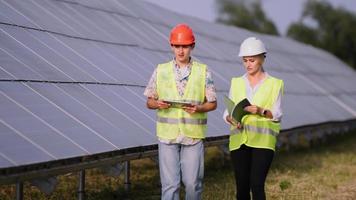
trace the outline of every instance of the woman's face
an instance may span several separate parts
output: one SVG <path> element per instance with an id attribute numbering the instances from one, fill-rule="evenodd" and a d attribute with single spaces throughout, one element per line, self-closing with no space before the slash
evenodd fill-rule
<path id="1" fill-rule="evenodd" d="M 244 56 L 243 59 L 243 64 L 246 70 L 249 75 L 253 75 L 261 71 L 262 71 L 262 67 L 264 60 L 264 55 L 258 55 L 254 56 Z"/>

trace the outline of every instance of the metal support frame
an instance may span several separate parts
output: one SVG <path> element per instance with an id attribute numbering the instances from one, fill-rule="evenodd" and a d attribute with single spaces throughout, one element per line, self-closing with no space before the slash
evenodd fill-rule
<path id="1" fill-rule="evenodd" d="M 85 200 L 85 170 L 81 170 L 79 173 L 79 177 L 78 192 L 78 200 Z"/>
<path id="2" fill-rule="evenodd" d="M 129 191 L 130 189 L 131 184 L 130 179 L 130 161 L 125 161 L 125 178 L 124 183 L 125 191 Z"/>
<path id="3" fill-rule="evenodd" d="M 23 200 L 23 182 L 17 182 L 16 185 L 16 200 Z"/>

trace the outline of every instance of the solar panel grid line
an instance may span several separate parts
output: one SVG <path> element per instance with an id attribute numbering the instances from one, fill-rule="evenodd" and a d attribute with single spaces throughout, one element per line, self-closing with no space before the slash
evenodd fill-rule
<path id="1" fill-rule="evenodd" d="M 12 165 L 16 166 L 19 164 L 13 160 L 1 152 L 0 151 L 0 156 L 12 164 Z M 2 167 L 1 165 L 0 168 Z"/>
<path id="2" fill-rule="evenodd" d="M 118 26 L 114 26 L 107 21 L 103 19 L 100 20 L 107 22 L 106 23 L 102 23 L 98 20 L 99 21 L 94 21 L 97 20 L 96 18 L 102 18 L 106 16 L 105 13 L 100 12 L 95 10 L 90 12 L 86 9 L 82 8 L 81 13 L 80 11 L 76 9 L 81 9 L 80 7 L 75 8 L 68 8 L 71 9 L 74 13 L 75 11 L 79 17 L 83 20 L 84 20 L 93 27 L 97 30 L 102 33 L 111 41 L 118 41 L 119 38 L 121 43 L 128 39 L 132 40 L 133 43 L 130 44 L 133 44 L 138 45 L 137 41 L 133 40 L 134 39 L 133 38 L 132 35 L 128 34 L 125 29 Z M 120 30 L 120 37 L 117 37 L 117 32 L 116 28 Z M 124 38 L 126 40 L 124 40 L 120 38 Z M 89 16 L 91 17 L 89 20 Z M 86 12 L 88 13 L 83 13 Z"/>
<path id="3" fill-rule="evenodd" d="M 4 3 L 0 5 L 4 5 L 11 10 L 15 11 L 15 13 L 27 20 L 27 22 L 31 23 L 28 25 L 34 25 L 30 19 L 26 17 L 14 8 L 14 6 L 13 6 L 5 1 L 6 0 L 1 0 L 2 3 Z M 21 26 L 26 26 L 23 24 L 17 24 L 20 26 L 23 25 Z M 9 19 L 9 21 L 13 21 L 10 19 L 5 16 L 8 20 Z M 31 28 L 35 28 L 37 27 L 33 27 Z M 13 17 L 13 16 L 14 15 L 10 16 Z M 4 9 L 7 10 L 9 9 Z M 15 2 L 14 0 L 13 2 Z"/>
<path id="4" fill-rule="evenodd" d="M 86 75 L 92 79 L 97 82 L 99 82 L 93 75 L 88 73 L 88 72 L 84 70 L 79 66 L 67 58 L 58 51 L 54 49 L 50 46 L 43 42 L 33 34 L 30 35 L 38 42 L 45 46 L 50 50 L 52 51 L 61 58 L 69 63 L 81 72 Z"/>
<path id="5" fill-rule="evenodd" d="M 26 136 L 15 128 L 10 125 L 1 119 L 0 118 L 0 122 L 4 125 L 10 129 L 18 135 L 37 148 L 49 156 L 54 159 L 59 159 L 51 153 L 46 150 L 45 148 L 31 140 L 30 138 Z M 0 93 L 8 98 L 8 99 L 16 104 L 23 109 L 24 108 L 20 106 L 22 105 L 18 105 L 18 103 L 12 99 L 10 98 L 1 91 L 0 92 Z M 32 114 L 34 113 L 29 112 Z"/>
<path id="6" fill-rule="evenodd" d="M 117 18 L 115 21 L 112 17 L 113 16 L 106 16 L 105 14 L 104 18 L 105 17 L 113 23 L 119 26 L 118 21 L 125 24 L 127 27 L 122 30 L 126 32 L 129 34 L 134 37 L 137 41 L 140 41 L 140 44 L 145 44 L 148 46 L 155 46 L 158 44 L 154 44 L 152 41 L 151 43 L 151 38 L 149 38 L 145 35 L 147 34 L 141 34 L 140 30 L 131 24 L 127 22 L 125 21 L 127 20 L 121 20 L 121 18 Z"/>
<path id="7" fill-rule="evenodd" d="M 110 55 L 111 57 L 117 60 L 116 57 Z M 136 73 L 135 70 L 134 72 Z M 47 46 L 48 48 L 48 45 Z M 57 53 L 58 53 L 58 52 L 57 51 Z M 66 58 L 66 60 L 67 60 L 67 59 Z M 79 67 L 78 66 L 78 68 L 79 68 Z M 130 69 L 130 68 L 129 67 L 129 69 Z M 142 78 L 143 78 L 143 77 L 142 76 Z"/>
<path id="8" fill-rule="evenodd" d="M 57 121 L 69 121 L 68 126 L 70 127 L 64 129 L 67 135 L 71 134 L 70 136 L 76 141 L 91 150 L 92 154 L 94 153 L 109 152 L 115 150 L 112 146 L 105 141 L 110 141 L 116 146 L 122 148 L 132 147 L 133 142 L 130 137 L 127 144 L 120 142 L 124 141 L 118 137 L 124 133 L 121 123 L 117 123 L 118 119 L 125 118 L 117 113 L 113 116 L 111 110 L 109 114 L 106 114 L 107 108 L 104 110 L 101 101 L 97 100 L 82 88 L 76 84 L 72 86 L 68 85 L 55 84 L 50 87 L 46 86 L 48 84 L 31 84 L 31 87 L 42 94 L 76 118 L 96 132 L 93 132 L 80 124 L 75 124 L 71 121 L 66 120 L 62 118 L 56 121 L 52 120 L 50 121 L 60 128 L 61 123 Z M 81 101 L 81 105 L 76 102 L 78 101 L 73 101 L 73 97 Z M 65 93 L 61 90 L 55 88 L 59 87 L 67 92 Z M 106 119 L 98 117 L 98 113 Z M 50 94 L 51 91 L 55 92 L 57 94 Z M 131 125 L 129 124 L 125 121 L 126 125 Z M 111 116 L 114 118 L 107 118 Z M 111 123 L 108 123 L 108 119 Z M 124 130 L 128 132 L 128 129 Z M 84 101 L 83 97 L 86 98 Z M 86 105 L 84 108 L 83 104 Z M 101 137 L 98 136 L 99 133 Z M 79 93 L 81 94 L 74 94 Z"/>
<path id="9" fill-rule="evenodd" d="M 79 68 L 80 68 L 85 71 L 93 77 L 95 77 L 96 82 L 104 82 L 109 83 L 109 82 L 113 83 L 118 81 L 117 80 L 112 73 L 111 75 L 110 72 L 106 72 L 104 68 L 100 67 L 94 63 L 82 53 L 77 51 L 78 47 L 79 49 L 79 50 L 86 51 L 80 48 L 86 48 L 90 49 L 96 47 L 98 47 L 98 45 L 93 45 L 96 43 L 85 43 L 78 41 L 68 40 L 68 38 L 50 37 L 48 41 L 47 38 L 42 38 L 47 40 L 47 42 L 50 42 L 54 44 L 52 45 L 58 45 L 54 47 L 59 51 L 63 52 L 71 61 L 71 63 L 75 63 L 78 69 Z M 111 67 L 112 70 L 113 66 L 104 66 L 107 67 Z M 95 57 L 90 58 L 95 60 Z M 118 70 L 118 69 L 113 68 L 114 70 Z M 53 39 L 55 40 L 51 41 L 49 41 Z M 79 47 L 75 45 L 80 45 Z"/>
<path id="10" fill-rule="evenodd" d="M 35 118 L 40 121 L 40 122 L 44 124 L 51 129 L 56 133 L 67 140 L 68 141 L 80 149 L 88 154 L 90 154 L 90 152 L 86 149 L 84 148 L 73 140 L 67 136 L 59 130 L 48 123 L 43 119 L 32 112 L 24 106 L 19 103 L 18 102 L 7 95 L 2 91 L 0 91 L 2 94 L 18 106 L 22 109 L 29 113 L 30 114 Z M 30 88 L 28 85 L 23 83 L 23 85 L 29 88 Z"/>
<path id="11" fill-rule="evenodd" d="M 7 4 L 10 8 L 14 9 L 11 5 Z M 28 17 L 27 20 L 31 21 L 32 23 L 33 25 L 33 20 L 32 22 Z M 57 34 L 61 34 L 65 35 L 67 34 L 60 33 Z M 35 23 L 38 28 L 39 25 Z M 72 36 L 75 37 L 79 37 L 77 36 Z M 18 13 L 20 12 L 16 10 Z M 24 16 L 23 13 L 22 16 Z M 101 41 L 104 42 L 106 41 Z M 5 3 L 6 3 L 6 2 L 5 1 Z M 99 29 L 99 31 L 100 31 L 100 30 Z M 50 32 L 50 31 L 49 30 L 49 32 Z M 67 36 L 68 36 L 69 35 L 67 35 Z M 109 43 L 110 43 L 110 42 L 109 41 Z M 111 41 L 111 43 L 112 43 L 112 42 Z"/>
<path id="12" fill-rule="evenodd" d="M 79 6 L 81 6 L 87 9 L 99 11 L 104 12 L 110 14 L 116 14 L 121 16 L 135 18 L 139 18 L 135 16 L 130 14 L 129 11 L 128 11 L 121 7 L 121 9 L 124 9 L 127 13 L 120 12 L 123 10 L 109 10 L 109 9 L 96 7 L 92 5 L 87 4 L 93 2 L 83 1 L 79 2 L 79 1 L 75 3 L 70 3 Z M 64 0 L 54 0 L 56 1 L 68 4 L 68 1 Z M 93 1 L 96 3 L 102 3 L 102 1 Z M 111 2 L 114 3 L 116 3 L 116 0 L 112 0 Z M 110 3 L 110 1 L 108 0 L 106 0 L 105 3 L 109 2 Z M 111 7 L 110 7 L 110 9 L 114 9 Z"/>
<path id="13" fill-rule="evenodd" d="M 139 46 L 135 44 L 122 43 L 109 41 L 107 40 L 102 40 L 90 38 L 86 38 L 70 35 L 62 33 L 39 28 L 35 28 L 27 26 L 20 25 L 8 23 L 0 22 L 0 25 L 4 25 L 8 26 L 21 28 L 31 30 L 36 30 L 36 31 L 48 33 L 56 35 L 63 36 L 70 38 L 83 40 L 86 41 L 91 41 L 105 44 L 109 44 L 123 46 L 128 46 L 132 47 Z"/>
<path id="14" fill-rule="evenodd" d="M 135 75 L 139 77 L 139 78 L 144 80 L 146 78 L 142 76 L 141 73 L 138 72 L 129 66 L 127 66 L 127 64 L 118 59 L 115 55 L 111 55 L 113 54 L 109 52 L 105 50 L 105 49 L 98 46 L 98 49 L 104 54 L 111 58 L 120 64 L 122 64 L 119 66 L 122 66 L 129 71 L 133 72 Z M 117 83 L 118 81 L 119 83 L 119 80 L 115 78 Z M 95 45 L 97 46 L 98 45 L 94 44 Z M 137 77 L 134 78 L 137 79 Z"/>
<path id="15" fill-rule="evenodd" d="M 138 127 L 139 127 L 144 131 L 150 135 L 150 130 L 147 129 L 141 125 L 133 119 L 126 115 L 126 114 L 119 110 L 115 107 L 96 94 L 94 93 L 84 86 L 83 86 L 86 90 L 94 96 L 96 97 L 102 101 L 111 108 L 115 111 L 119 113 L 134 124 Z"/>
<path id="16" fill-rule="evenodd" d="M 97 69 L 97 70 L 101 72 L 109 78 L 113 80 L 114 81 L 117 79 L 115 78 L 111 75 L 106 72 L 92 62 L 84 56 L 71 47 L 69 46 L 65 43 L 56 37 L 52 36 L 54 35 L 48 34 L 61 44 L 67 48 L 71 51 L 76 55 L 87 62 L 89 64 L 93 67 Z"/>
<path id="17" fill-rule="evenodd" d="M 225 50 L 218 50 L 216 45 L 213 44 L 216 42 L 210 41 L 206 41 L 208 40 L 207 38 L 203 36 L 203 37 L 198 34 L 197 34 L 196 38 L 197 36 L 196 42 L 197 44 L 195 48 L 196 48 L 196 51 L 198 51 L 200 47 L 201 51 L 206 52 L 202 54 L 206 55 L 205 56 L 217 59 L 229 60 L 233 60 L 232 58 L 225 56 L 222 52 Z"/>
<path id="18" fill-rule="evenodd" d="M 13 76 L 12 78 L 7 71 L 3 70 L 2 66 L 0 64 L 0 81 L 9 80 L 13 80 Z"/>
<path id="19" fill-rule="evenodd" d="M 109 77 L 109 78 L 114 79 L 116 79 L 111 76 L 111 75 L 100 69 L 101 68 L 97 66 L 84 57 L 73 49 L 66 44 L 64 43 L 56 37 L 51 34 L 47 33 L 48 35 L 52 37 L 63 45 L 65 46 L 72 51 L 77 55 L 88 62 L 90 64 L 95 67 L 100 71 Z M 36 24 L 38 27 L 43 28 L 41 27 L 35 23 L 34 22 L 32 23 Z"/>
<path id="20" fill-rule="evenodd" d="M 150 59 L 146 58 L 142 55 L 139 53 L 133 48 L 125 48 L 125 49 L 129 55 L 130 52 L 130 55 L 135 54 L 132 56 L 136 58 L 134 59 L 131 58 L 133 57 L 128 57 L 130 56 L 126 54 L 124 55 L 126 59 L 131 61 L 137 64 L 136 65 L 136 66 L 140 66 L 139 72 L 145 71 L 143 72 L 150 74 L 153 72 L 150 69 L 145 66 L 140 67 L 142 63 L 139 63 L 139 60 L 141 60 L 145 65 L 148 64 L 154 65 L 152 61 Z"/>
<path id="21" fill-rule="evenodd" d="M 128 12 L 128 13 L 136 18 L 141 19 L 141 17 L 134 12 L 130 10 L 132 9 L 130 9 L 119 1 L 114 1 L 114 3 Z"/>
<path id="22" fill-rule="evenodd" d="M 40 74 L 35 71 L 34 71 L 26 64 L 19 60 L 11 54 L 5 50 L 0 47 L 0 49 L 19 62 L 25 67 L 29 69 L 35 73 L 39 76 L 42 77 L 42 82 L 57 83 L 79 83 L 96 84 L 103 84 L 120 85 L 124 86 L 124 85 L 128 86 L 132 86 L 137 87 L 137 86 L 141 87 L 143 86 L 129 84 L 125 84 L 107 83 L 99 83 L 98 81 L 94 82 L 90 82 L 74 81 L 70 82 L 58 81 L 49 81 L 45 80 L 45 78 Z M 3 67 L 0 64 L 0 68 L 4 71 L 11 75 L 14 79 L 15 80 L 17 80 L 22 81 L 18 79 L 17 78 L 17 77 L 13 75 L 9 72 Z M 22 80 L 25 81 L 41 82 L 41 80 L 31 80 L 27 79 L 28 80 Z M 1 81 L 5 81 L 7 80 L 3 80 Z M 65 59 L 65 57 L 62 58 Z M 73 65 L 75 65 L 74 62 Z M 58 53 L 57 51 L 56 53 Z M 9 79 L 8 81 L 10 81 Z"/>
<path id="23" fill-rule="evenodd" d="M 17 57 L 15 57 L 11 54 L 5 50 L 0 47 L 0 50 L 4 52 L 14 59 L 15 60 L 20 63 L 25 67 L 35 74 L 36 74 L 40 77 L 42 77 L 42 75 L 28 67 L 27 65 L 20 60 L 17 59 Z M 0 64 L 1 69 L 9 74 L 11 74 L 11 76 L 12 76 L 16 79 L 17 77 L 13 75 L 2 66 Z"/>
<path id="24" fill-rule="evenodd" d="M 40 94 L 35 91 L 31 88 L 30 89 L 32 90 L 42 97 L 48 101 L 53 105 L 54 104 L 55 106 L 55 107 L 59 108 L 59 107 L 52 102 L 48 100 L 48 99 L 44 97 Z M 102 139 L 110 144 L 113 144 L 104 138 L 99 134 L 94 132 L 95 135 Z M 70 115 L 64 111 L 64 114 L 65 113 L 70 117 L 72 116 Z M 88 154 L 90 154 L 89 151 L 88 151 L 84 149 Z M 62 134 L 61 135 L 66 138 L 68 137 Z M 114 144 L 113 146 L 118 149 L 118 146 L 117 148 Z M 40 119 L 40 121 L 44 121 L 42 120 Z M 61 110 L 63 111 L 64 110 L 60 109 Z M 69 140 L 73 141 L 70 139 L 69 139 Z M 26 86 L 28 87 L 27 84 Z M 80 148 L 82 148 L 81 146 Z M 80 124 L 80 121 L 79 122 Z M 90 129 L 89 130 L 90 132 Z"/>
<path id="25" fill-rule="evenodd" d="M 106 1 L 93 1 L 97 4 L 99 4 L 103 10 L 103 11 L 107 12 L 111 14 L 119 14 L 124 17 L 136 18 L 136 17 L 131 15 L 125 10 L 121 7 L 116 4 L 116 0 L 108 0 Z"/>
<path id="26" fill-rule="evenodd" d="M 116 79 L 111 76 L 111 75 L 100 69 L 101 68 L 94 65 L 96 64 L 94 64 L 84 57 L 80 55 L 80 54 L 70 47 L 61 41 L 56 37 L 55 37 L 51 34 L 48 33 L 49 35 L 65 46 L 71 50 L 75 53 L 80 57 L 85 60 L 93 66 L 94 66 L 99 70 L 101 71 L 106 75 L 112 79 Z M 41 28 L 40 26 L 35 23 L 33 24 L 35 24 Z"/>
<path id="27" fill-rule="evenodd" d="M 88 19 L 75 9 L 67 5 L 64 5 L 73 12 L 77 14 L 77 16 L 78 16 L 87 23 L 91 25 L 91 27 L 95 28 L 95 32 L 97 32 L 102 33 L 105 37 L 106 39 L 107 37 L 110 38 L 111 40 L 115 40 L 115 38 L 114 38 L 109 34 L 107 32 L 103 31 L 103 29 L 98 27 L 97 25 L 90 20 Z"/>
<path id="28" fill-rule="evenodd" d="M 95 111 L 86 105 L 81 102 L 81 101 L 74 97 L 70 94 L 61 88 L 55 85 L 55 87 L 62 91 L 62 92 L 66 94 L 75 101 L 79 104 L 86 108 L 88 110 L 92 112 L 93 114 L 97 116 L 104 121 L 109 124 L 113 127 L 119 128 L 121 128 L 109 121 L 104 117 L 100 114 Z M 114 95 L 120 98 L 120 99 L 124 99 L 122 98 L 114 93 Z M 124 101 L 128 103 L 126 100 Z M 141 112 L 143 111 L 138 110 Z M 133 104 L 132 106 L 134 107 Z"/>
<path id="29" fill-rule="evenodd" d="M 24 84 L 24 85 L 35 93 L 37 94 L 48 102 L 55 107 L 60 110 L 75 121 L 86 128 L 91 132 L 104 141 L 109 144 L 116 149 L 121 149 L 115 145 L 107 139 L 97 132 L 91 128 L 87 125 L 82 122 L 71 114 L 59 106 L 49 99 L 32 88 L 30 87 L 26 84 Z"/>
<path id="30" fill-rule="evenodd" d="M 49 45 L 48 45 L 44 42 L 42 42 L 38 35 L 35 34 L 31 31 L 25 31 L 29 33 L 26 37 L 26 41 L 21 41 L 24 42 L 29 42 L 31 45 L 32 39 L 37 43 L 36 46 L 33 46 L 35 51 L 42 55 L 42 56 L 51 61 L 52 61 L 53 65 L 58 66 L 58 68 L 62 69 L 65 73 L 70 74 L 71 74 L 72 79 L 75 80 L 80 81 L 81 78 L 76 78 L 78 77 L 82 77 L 83 79 L 82 81 L 94 82 L 95 78 L 92 74 L 90 74 L 86 71 L 85 71 L 80 67 L 69 59 L 68 59 L 58 51 L 54 49 Z M 16 37 L 16 34 L 12 36 Z M 100 82 L 97 79 L 96 82 Z"/>
<path id="31" fill-rule="evenodd" d="M 36 52 L 32 49 L 21 42 L 9 34 L 1 28 L 0 27 L 0 31 L 1 31 L 7 35 L 21 45 L 26 49 L 28 50 L 35 55 L 48 64 L 52 67 L 57 71 L 59 72 L 71 80 L 75 81 L 71 78 L 71 77 L 56 66 L 54 65 L 49 61 L 41 56 Z"/>
<path id="32" fill-rule="evenodd" d="M 164 40 L 168 41 L 168 36 L 161 32 L 155 28 L 149 23 L 144 20 L 140 19 L 139 19 L 140 21 L 148 27 L 149 27 L 151 31 L 155 31 L 153 32 L 155 33 L 159 36 Z"/>
<path id="33" fill-rule="evenodd" d="M 136 106 L 134 105 L 129 101 L 124 98 L 119 94 L 117 92 L 113 92 L 113 93 L 117 98 L 122 100 L 123 101 L 128 104 L 136 110 L 136 112 L 141 114 L 147 117 L 151 122 L 155 123 L 156 121 L 155 119 L 148 115 Z M 127 88 L 126 86 L 125 88 Z"/>
<path id="34" fill-rule="evenodd" d="M 65 4 L 64 7 L 65 5 L 67 9 L 66 10 L 60 9 L 55 9 L 63 15 L 60 17 L 65 17 L 69 19 L 70 19 L 71 23 L 75 23 L 75 27 L 71 26 L 73 28 L 80 28 L 86 30 L 86 33 L 92 33 L 99 36 L 96 37 L 100 37 L 97 32 L 101 32 L 102 30 L 102 29 L 95 27 L 97 30 L 98 31 L 93 31 L 93 25 L 95 26 L 95 23 L 92 23 L 92 21 L 81 15 L 79 15 L 79 12 Z M 71 16 L 71 14 L 75 14 L 77 15 L 82 19 L 86 21 L 80 21 L 75 17 Z M 72 13 L 69 13 L 67 12 L 71 9 Z M 89 27 L 88 27 L 88 23 L 91 26 Z M 51 6 L 51 4 L 48 4 L 48 6 Z M 116 39 L 118 37 L 116 37 L 112 39 Z M 133 44 L 131 45 L 135 45 L 137 44 Z M 87 24 L 85 24 L 86 22 Z"/>
<path id="35" fill-rule="evenodd" d="M 109 54 L 102 49 L 100 47 L 100 51 L 101 50 L 107 55 L 108 55 L 119 62 L 121 61 L 117 59 L 116 58 L 116 57 L 112 55 L 109 53 Z M 127 67 L 126 66 L 124 63 L 121 63 L 123 67 L 124 66 L 129 70 L 132 71 L 138 75 L 140 76 L 140 73 L 138 73 L 135 71 L 131 69 L 133 68 Z M 92 25 L 97 26 L 95 24 Z M 91 20 L 86 20 L 89 21 Z M 145 77 L 140 77 L 143 78 Z"/>
<path id="36" fill-rule="evenodd" d="M 8 49 L 4 49 L 0 47 L 3 52 L 4 52 L 16 61 L 26 66 L 28 64 L 26 64 L 21 60 L 25 60 L 27 59 L 33 62 L 32 63 L 36 62 L 35 61 L 33 52 L 29 51 L 22 51 L 16 52 L 16 47 L 14 47 L 11 49 L 10 49 L 3 43 L 4 46 L 3 47 Z M 55 69 L 50 68 L 52 69 L 47 69 L 48 75 L 54 77 L 54 79 L 57 79 L 62 78 L 63 80 L 64 74 L 56 73 L 54 73 Z M 38 75 L 42 76 L 40 72 L 41 71 L 40 67 L 36 65 L 32 65 L 31 67 L 27 67 L 27 69 L 28 69 L 37 75 Z M 21 44 L 8 34 L 8 36 L 6 37 L 10 36 L 10 38 L 5 38 L 7 39 L 6 43 L 7 41 L 6 45 L 9 45 L 8 42 L 15 42 L 17 45 L 22 46 L 24 45 L 22 44 Z M 0 34 L 1 34 L 3 29 L 0 28 Z M 7 67 L 9 68 L 10 67 L 11 69 L 11 66 Z M 16 57 L 15 55 L 16 53 Z"/>
<path id="37" fill-rule="evenodd" d="M 309 83 L 310 85 L 318 90 L 324 94 L 334 102 L 345 110 L 351 114 L 355 117 L 356 117 L 356 110 L 355 110 L 333 95 L 331 94 L 323 88 L 317 84 L 312 80 L 303 75 L 298 73 L 297 76 L 301 78 L 303 80 Z"/>
<path id="38" fill-rule="evenodd" d="M 197 42 L 202 43 L 201 46 L 202 46 L 212 53 L 213 57 L 217 58 L 218 59 L 224 58 L 225 59 L 232 59 L 237 56 L 237 48 L 236 46 L 236 51 L 233 52 L 235 52 L 231 57 L 231 58 L 228 56 L 231 50 L 230 48 L 218 48 L 219 42 L 211 41 L 206 41 L 205 38 L 201 38 L 203 39 Z M 235 57 L 232 57 L 233 56 Z"/>
<path id="39" fill-rule="evenodd" d="M 132 147 L 133 144 L 141 146 L 142 145 L 150 144 L 156 139 L 154 137 L 132 137 L 137 134 L 147 136 L 144 131 L 133 123 L 127 117 L 122 115 L 112 108 L 113 107 L 119 109 L 123 112 L 127 109 L 127 105 L 121 104 L 114 98 L 112 94 L 108 94 L 102 87 L 91 85 L 82 86 L 87 88 L 85 89 L 81 88 L 78 92 L 68 85 L 63 89 L 66 89 L 73 96 L 80 96 L 81 100 L 82 101 L 93 109 L 103 114 L 104 117 L 109 120 L 115 124 L 114 130 L 113 127 L 108 127 L 102 122 L 97 122 L 98 119 L 94 118 L 90 113 L 89 116 L 79 109 L 78 112 L 69 111 L 74 115 L 90 126 L 91 123 L 95 123 L 92 128 L 100 132 L 107 131 L 103 133 L 107 139 L 109 139 L 115 143 L 121 143 L 117 146 L 124 147 Z M 106 99 L 109 103 L 105 103 L 102 99 Z M 125 133 L 129 133 L 130 131 L 131 135 L 125 135 Z M 128 113 L 124 112 L 132 116 L 132 112 Z M 55 96 L 52 96 L 51 99 L 56 98 Z M 101 99 L 97 98 L 97 96 L 101 96 Z M 98 94 L 95 96 L 91 93 Z M 145 142 L 141 140 L 145 138 Z M 134 117 L 137 116 L 134 112 Z M 128 143 L 123 143 L 124 140 Z M 120 138 L 121 135 L 125 136 Z M 95 126 L 96 123 L 98 126 Z"/>
<path id="40" fill-rule="evenodd" d="M 131 36 L 135 38 L 136 41 L 140 41 L 139 46 L 155 46 L 157 49 L 157 45 L 159 44 L 153 42 L 151 37 L 150 39 L 145 33 L 141 34 L 143 33 L 139 30 L 138 26 L 135 26 L 128 21 L 128 19 L 126 19 L 126 20 L 121 17 L 119 17 L 106 15 L 104 16 L 109 22 L 110 20 L 111 24 L 119 27 L 123 27 L 123 31 L 124 31 Z M 139 22 L 140 21 L 135 19 L 135 21 Z M 125 25 L 125 27 L 122 26 Z M 120 22 L 121 24 L 118 23 Z"/>
<path id="41" fill-rule="evenodd" d="M 319 92 L 320 92 L 319 96 L 327 96 L 330 98 L 340 106 L 344 108 L 347 111 L 356 116 L 356 111 L 354 110 L 350 107 L 345 104 L 345 103 L 338 99 L 336 97 L 321 86 L 317 84 L 317 83 L 306 76 L 307 74 L 309 75 L 311 74 L 310 71 L 306 72 L 302 72 L 298 71 L 292 65 L 288 65 L 288 64 L 284 66 L 287 68 L 301 79 L 304 80 L 301 82 L 307 83 L 307 84 L 312 86 L 312 88 L 314 88 Z M 275 60 L 276 63 L 280 62 L 282 61 Z M 306 93 L 304 93 L 304 95 L 309 95 Z M 332 75 L 335 76 L 335 74 Z M 295 95 L 295 92 L 294 93 Z M 315 94 L 314 95 L 315 97 Z"/>
<path id="42" fill-rule="evenodd" d="M 55 15 L 51 12 L 49 11 L 45 8 L 39 4 L 32 0 L 33 1 L 28 0 L 33 3 L 39 8 L 49 15 L 56 19 L 57 21 L 61 22 L 61 24 L 65 25 L 65 26 L 77 34 L 79 35 L 77 36 L 84 37 L 82 35 L 70 26 L 69 26 L 61 19 Z M 47 2 L 45 1 L 44 1 L 42 2 Z"/>
<path id="43" fill-rule="evenodd" d="M 144 95 L 139 95 L 132 90 L 131 91 L 130 87 L 124 87 L 125 89 L 134 95 L 139 99 L 145 102 L 146 102 L 147 99 L 142 96 Z"/>
<path id="44" fill-rule="evenodd" d="M 57 21 L 53 20 L 52 16 L 48 15 L 47 14 L 44 18 L 41 12 L 34 12 L 31 10 L 38 10 L 36 6 L 29 0 L 30 1 L 23 1 L 14 0 L 10 1 L 6 1 L 8 2 L 3 1 L 8 7 L 25 18 L 29 23 L 30 21 L 30 26 L 34 28 L 40 28 L 44 30 L 49 30 L 55 32 L 73 36 L 78 37 L 80 36 L 78 35 L 77 35 L 69 29 L 66 28 L 68 27 L 60 26 L 58 25 Z M 48 20 L 50 20 L 54 23 L 47 23 Z M 46 26 L 46 29 L 41 27 Z"/>
<path id="45" fill-rule="evenodd" d="M 66 6 L 61 3 L 57 1 L 42 1 L 41 4 L 45 3 L 45 7 L 47 8 L 49 12 L 53 13 L 60 14 L 60 15 L 56 17 L 59 18 L 67 24 L 70 23 L 72 29 L 75 28 L 76 32 L 79 32 L 81 36 L 82 34 L 84 38 L 91 38 L 101 40 L 100 35 L 98 35 L 96 31 L 90 31 L 91 29 L 89 26 L 82 21 L 80 23 L 77 19 L 76 13 L 71 12 Z"/>
<path id="46" fill-rule="evenodd" d="M 223 76 L 225 75 L 220 74 L 217 70 L 214 70 L 214 66 L 208 66 L 210 71 L 214 74 L 214 76 L 218 78 L 224 82 L 224 83 L 229 84 L 230 82 L 230 80 L 225 80 L 227 79 Z M 192 57 L 199 62 L 202 62 L 201 59 L 197 58 L 199 57 L 193 56 Z"/>

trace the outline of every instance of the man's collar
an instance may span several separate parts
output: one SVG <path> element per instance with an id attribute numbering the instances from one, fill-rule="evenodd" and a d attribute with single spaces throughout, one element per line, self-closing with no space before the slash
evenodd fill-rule
<path id="1" fill-rule="evenodd" d="M 190 57 L 189 59 L 189 63 L 185 66 L 190 67 L 191 67 L 193 63 L 193 59 Z M 174 56 L 173 61 L 173 63 L 175 67 L 179 67 L 178 66 L 176 62 L 176 58 Z"/>

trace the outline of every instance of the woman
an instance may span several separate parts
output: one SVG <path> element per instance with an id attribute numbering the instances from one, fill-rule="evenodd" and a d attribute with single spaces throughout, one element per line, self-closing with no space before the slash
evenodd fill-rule
<path id="1" fill-rule="evenodd" d="M 229 96 L 236 104 L 246 97 L 252 103 L 244 109 L 250 114 L 245 115 L 240 123 L 236 123 L 225 111 L 224 118 L 231 126 L 231 130 L 229 147 L 235 175 L 237 195 L 236 196 L 238 200 L 250 200 L 250 190 L 254 200 L 261 200 L 266 199 L 265 194 L 264 185 L 267 174 L 274 155 L 276 139 L 280 129 L 280 120 L 282 116 L 281 105 L 281 99 L 283 91 L 283 81 L 273 77 L 263 70 L 263 65 L 267 52 L 262 41 L 253 37 L 249 37 L 243 41 L 240 47 L 239 57 L 242 57 L 243 63 L 247 73 L 240 77 L 232 78 Z"/>

